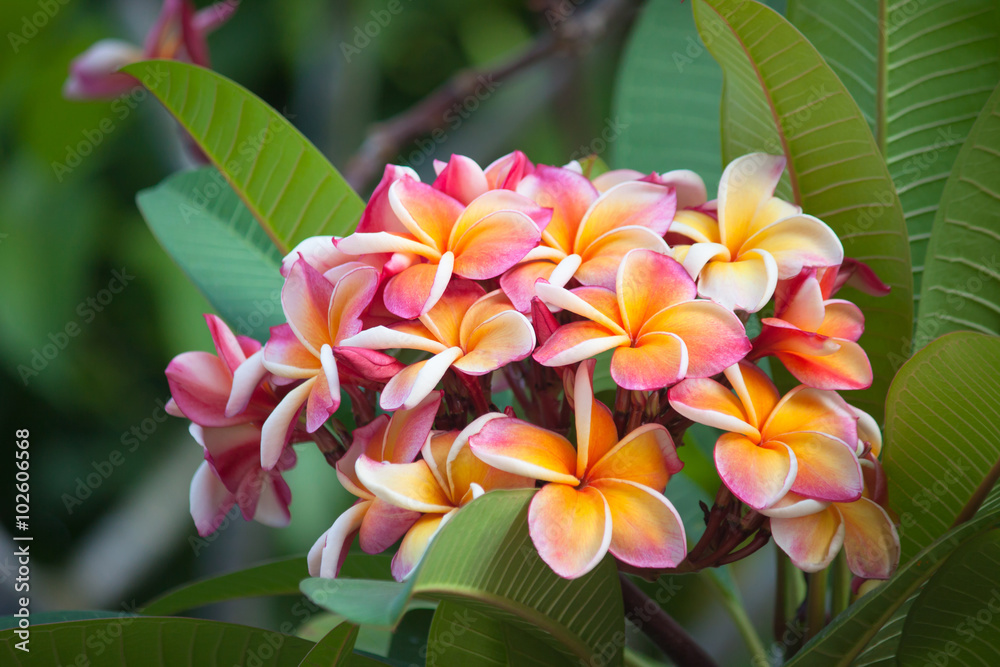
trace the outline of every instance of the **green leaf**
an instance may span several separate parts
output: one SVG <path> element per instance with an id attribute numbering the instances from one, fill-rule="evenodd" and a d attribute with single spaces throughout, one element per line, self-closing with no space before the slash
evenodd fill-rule
<path id="1" fill-rule="evenodd" d="M 946 180 L 973 123 L 1000 77 L 1000 9 L 994 0 L 928 0 L 894 3 L 889 0 L 859 0 L 849 3 L 820 0 L 789 0 L 787 17 L 810 40 L 851 93 L 868 122 L 885 157 L 907 221 L 916 292 L 920 294 L 920 282 L 932 226 Z"/>
<path id="2" fill-rule="evenodd" d="M 897 667 L 896 657 L 906 616 L 913 602 L 919 594 L 919 589 L 905 601 L 875 635 L 865 649 L 854 662 L 852 667 Z"/>
<path id="3" fill-rule="evenodd" d="M 104 610 L 71 610 L 69 611 L 55 611 L 31 613 L 30 620 L 31 626 L 38 625 L 59 623 L 73 621 L 128 617 L 134 614 Z M 6 630 L 18 627 L 20 618 L 13 616 L 0 617 L 0 630 Z"/>
<path id="4" fill-rule="evenodd" d="M 136 63 L 122 69 L 139 79 L 179 122 L 229 182 L 283 254 L 308 237 L 319 235 L 343 235 L 353 230 L 363 209 L 363 203 L 333 166 L 288 120 L 258 97 L 238 84 L 208 69 L 172 60 L 155 60 Z"/>
<path id="5" fill-rule="evenodd" d="M 834 620 L 787 663 L 785 667 L 847 667 L 873 639 L 884 625 L 894 618 L 895 613 L 923 586 L 957 548 L 983 532 L 993 530 L 1000 526 L 1000 493 L 994 493 L 973 519 L 948 532 L 899 569 L 893 577 L 878 588 L 862 597 Z M 888 658 L 883 656 L 881 661 L 884 665 Z"/>
<path id="6" fill-rule="evenodd" d="M 965 328 L 1000 335 L 1000 86 L 987 103 L 954 164 L 938 210 L 928 251 L 918 319 L 916 349 L 929 339 L 949 331 Z"/>
<path id="7" fill-rule="evenodd" d="M 314 645 L 300 663 L 300 667 L 344 667 L 351 664 L 351 659 L 353 655 L 353 647 L 358 635 L 358 626 L 344 622 L 338 625 L 325 635 L 323 639 Z"/>
<path id="8" fill-rule="evenodd" d="M 622 649 L 612 638 L 623 629 L 623 606 L 615 564 L 610 556 L 589 574 L 572 581 L 561 579 L 538 557 L 527 531 L 527 511 L 534 489 L 491 492 L 469 504 L 454 516 L 430 545 L 421 564 L 405 583 L 312 579 L 302 582 L 302 590 L 315 603 L 358 623 L 396 625 L 410 598 L 457 601 L 477 613 L 505 622 L 568 655 L 585 661 L 601 654 L 608 665 L 621 665 Z"/>
<path id="9" fill-rule="evenodd" d="M 760 3 L 741 0 L 694 0 L 695 19 L 702 37 L 723 69 L 722 148 L 725 162 L 755 150 L 785 155 L 789 166 L 777 193 L 830 225 L 843 241 L 846 256 L 867 262 L 892 289 L 890 296 L 875 298 L 847 289 L 842 296 L 860 305 L 866 316 L 866 330 L 860 341 L 872 361 L 875 384 L 866 391 L 852 392 L 850 400 L 881 421 L 886 390 L 895 370 L 909 355 L 912 330 L 912 280 L 905 224 L 892 181 L 863 115 L 838 78 L 811 44 L 786 20 Z"/>
<path id="10" fill-rule="evenodd" d="M 990 469 L 1000 460 L 1000 410 L 996 401 L 1000 393 L 1000 338 L 977 333 L 955 332 L 936 340 L 919 352 L 901 368 L 889 389 L 883 459 L 889 486 L 890 505 L 899 517 L 903 563 L 948 530 Z"/>
<path id="11" fill-rule="evenodd" d="M 427 664 L 439 667 L 465 667 L 469 665 L 497 665 L 509 667 L 567 667 L 575 663 L 549 645 L 509 624 L 456 602 L 445 601 L 440 603 L 434 615 L 427 644 Z"/>
<path id="12" fill-rule="evenodd" d="M 284 322 L 280 301 L 280 292 L 283 282 L 279 269 L 282 256 L 238 197 L 214 167 L 174 174 L 158 186 L 140 192 L 137 196 L 138 206 L 149 227 L 161 245 L 238 334 L 266 339 L 269 327 Z"/>
<path id="13" fill-rule="evenodd" d="M 181 586 L 150 601 L 140 612 L 146 615 L 170 615 L 181 611 L 228 600 L 253 597 L 298 595 L 300 582 L 309 575 L 305 556 L 277 560 L 234 572 L 208 578 Z M 389 557 L 384 555 L 371 555 L 352 551 L 345 561 L 341 571 L 343 577 L 389 578 Z"/>
<path id="14" fill-rule="evenodd" d="M 958 664 L 1000 665 L 1000 625 L 994 621 L 1000 610 L 1000 593 L 997 574 L 1000 563 L 1000 531 L 991 530 L 971 539 L 956 550 L 926 584 L 906 618 L 898 653 L 899 665 L 924 665 L 929 656 L 946 656 Z"/>
<path id="15" fill-rule="evenodd" d="M 12 630 L 0 631 L 0 665 L 71 665 L 86 664 L 92 667 L 121 667 L 150 664 L 151 656 L 156 656 L 158 664 L 230 667 L 234 665 L 253 664 L 259 667 L 289 667 L 298 665 L 314 644 L 290 635 L 245 626 L 198 619 L 125 616 L 100 620 L 88 620 L 32 626 L 30 632 L 29 654 L 14 648 L 20 640 Z"/>

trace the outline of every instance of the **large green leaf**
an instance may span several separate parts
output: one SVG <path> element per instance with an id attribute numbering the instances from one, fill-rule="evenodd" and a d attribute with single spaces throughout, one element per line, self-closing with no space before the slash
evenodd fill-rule
<path id="1" fill-rule="evenodd" d="M 161 101 L 229 182 L 281 251 L 285 253 L 305 238 L 317 235 L 343 235 L 354 229 L 364 204 L 333 166 L 285 117 L 243 87 L 213 71 L 182 62 L 157 60 L 136 63 L 123 69 L 138 78 Z"/>
<path id="2" fill-rule="evenodd" d="M 237 333 L 263 339 L 267 337 L 268 328 L 284 321 L 280 301 L 282 278 L 279 271 L 282 256 L 232 189 L 213 167 L 173 175 L 157 186 L 140 192 L 137 197 L 138 206 L 154 235 L 162 246 Z"/>
<path id="3" fill-rule="evenodd" d="M 302 589 L 314 602 L 357 623 L 396 625 L 411 598 L 457 601 L 474 611 L 514 626 L 570 656 L 586 661 L 601 654 L 608 665 L 622 664 L 622 647 L 612 638 L 623 629 L 623 604 L 614 561 L 608 556 L 593 572 L 573 581 L 561 579 L 539 558 L 527 532 L 527 510 L 534 490 L 494 491 L 474 501 L 457 513 L 432 542 L 420 566 L 405 583 L 340 579 L 310 579 L 303 582 Z"/>
<path id="4" fill-rule="evenodd" d="M 861 598 L 839 616 L 787 663 L 786 667 L 848 667 L 873 639 L 884 625 L 894 619 L 897 612 L 940 568 L 957 548 L 983 533 L 1000 527 L 1000 493 L 993 493 L 974 518 L 952 530 L 934 542 L 897 571 L 895 575 L 881 586 Z M 889 656 L 881 655 L 876 659 L 870 660 L 868 664 L 894 664 Z"/>
<path id="5" fill-rule="evenodd" d="M 915 283 L 918 294 L 933 221 L 950 169 L 978 114 L 1000 77 L 1000 6 L 993 0 L 928 0 L 892 3 L 888 0 L 855 0 L 849 3 L 820 0 L 789 0 L 787 16 L 820 52 L 851 93 L 871 127 L 894 180 L 907 223 Z"/>
<path id="6" fill-rule="evenodd" d="M 456 602 L 446 601 L 438 605 L 430 630 L 426 652 L 427 664 L 439 667 L 465 667 L 469 665 L 494 665 L 510 667 L 567 667 L 575 663 L 548 644 L 510 624 Z"/>
<path id="7" fill-rule="evenodd" d="M 309 575 L 305 557 L 293 557 L 273 561 L 242 570 L 208 578 L 181 586 L 150 601 L 141 611 L 145 615 L 168 615 L 189 609 L 228 600 L 253 597 L 299 595 L 299 583 Z M 372 555 L 352 551 L 345 560 L 341 571 L 343 577 L 372 579 L 389 577 L 389 557 L 384 555 Z"/>
<path id="8" fill-rule="evenodd" d="M 89 620 L 32 626 L 30 632 L 29 654 L 14 648 L 20 640 L 12 629 L 0 632 L 0 664 L 44 667 L 85 664 L 91 667 L 120 667 L 155 664 L 231 667 L 238 665 L 289 667 L 298 665 L 312 647 L 314 643 L 293 636 L 251 627 L 198 619 L 147 617 L 118 617 L 100 620 Z"/>
<path id="9" fill-rule="evenodd" d="M 925 665 L 929 656 L 946 656 L 958 664 L 1000 665 L 1000 625 L 995 620 L 1000 611 L 1000 531 L 992 530 L 979 535 L 962 545 L 930 579 L 912 606 L 906 619 L 898 654 L 899 664 L 904 667 Z"/>
<path id="10" fill-rule="evenodd" d="M 927 256 L 917 328 L 917 347 L 933 337 L 949 331 L 966 328 L 1000 335 L 1000 86 L 988 101 L 954 164 L 935 219 L 931 241 Z"/>
<path id="11" fill-rule="evenodd" d="M 788 21 L 758 2 L 738 0 L 694 0 L 695 19 L 703 39 L 723 69 L 722 148 L 725 162 L 752 151 L 786 155 L 789 168 L 777 192 L 830 225 L 842 239 L 846 256 L 867 262 L 893 290 L 889 297 L 875 298 L 847 289 L 842 295 L 860 305 L 866 316 L 866 330 L 860 342 L 871 358 L 875 379 L 871 389 L 851 393 L 850 400 L 881 420 L 885 394 L 892 375 L 909 353 L 912 330 L 912 280 L 905 224 L 890 176 L 863 116 L 843 85 L 811 44 Z"/>
<path id="12" fill-rule="evenodd" d="M 890 505 L 899 517 L 903 563 L 947 531 L 989 471 L 1000 458 L 1000 337 L 968 332 L 955 332 L 936 340 L 919 352 L 900 369 L 889 390 L 885 431 L 886 448 L 882 457 L 889 484 Z"/>
<path id="13" fill-rule="evenodd" d="M 350 664 L 354 645 L 358 635 L 358 626 L 344 622 L 336 626 L 311 648 L 307 655 L 303 657 L 299 667 L 344 667 Z"/>

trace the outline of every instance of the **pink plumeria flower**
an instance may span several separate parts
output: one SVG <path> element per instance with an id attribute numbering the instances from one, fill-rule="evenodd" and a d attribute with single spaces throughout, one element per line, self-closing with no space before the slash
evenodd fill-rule
<path id="1" fill-rule="evenodd" d="M 290 490 L 280 474 L 295 464 L 295 454 L 290 448 L 271 471 L 260 467 L 261 426 L 278 404 L 280 390 L 264 378 L 253 387 L 244 410 L 237 415 L 227 415 L 226 409 L 232 390 L 234 376 L 261 347 L 260 343 L 250 338 L 234 335 L 221 319 L 214 315 L 205 315 L 218 355 L 198 351 L 183 353 L 174 358 L 167 367 L 166 374 L 172 397 L 167 406 L 167 413 L 192 420 L 191 434 L 204 450 L 205 459 L 193 478 L 190 491 L 191 514 L 201 535 L 208 535 L 216 530 L 232 507 L 238 504 L 246 520 L 253 519 L 271 526 L 285 526 L 289 521 Z"/>
<path id="2" fill-rule="evenodd" d="M 528 319 L 516 310 L 499 290 L 488 294 L 477 284 L 467 280 L 457 280 L 452 282 L 434 307 L 417 320 L 367 329 L 343 341 L 343 345 L 379 350 L 400 348 L 425 351 L 433 354 L 431 358 L 410 365 L 390 379 L 381 394 L 380 405 L 385 410 L 411 407 L 423 400 L 435 387 L 449 369 L 473 376 L 486 375 L 512 362 L 526 358 L 535 348 L 535 333 Z"/>
<path id="3" fill-rule="evenodd" d="M 401 253 L 417 256 L 422 260 L 402 270 L 388 281 L 384 294 L 384 302 L 389 311 L 400 317 L 410 319 L 426 313 L 436 304 L 454 275 L 474 280 L 485 280 L 498 276 L 521 260 L 538 242 L 551 213 L 524 197 L 508 190 L 489 190 L 466 205 L 454 198 L 404 173 L 387 188 L 385 195 L 392 213 L 382 210 L 382 220 L 369 220 L 355 233 L 338 242 L 338 249 L 349 254 Z M 384 204 L 373 199 L 370 205 L 384 208 Z"/>
<path id="4" fill-rule="evenodd" d="M 434 166 L 437 176 L 432 186 L 466 205 L 489 190 L 500 189 L 515 190 L 523 178 L 534 172 L 534 166 L 522 151 L 515 151 L 496 160 L 484 170 L 473 159 L 459 155 L 453 155 L 447 163 L 435 160 Z"/>
<path id="5" fill-rule="evenodd" d="M 574 313 L 586 319 L 561 326 L 534 354 L 534 359 L 545 366 L 562 366 L 572 364 L 612 349 L 611 374 L 617 384 L 625 389 L 652 390 L 670 386 L 687 377 L 700 378 L 714 375 L 743 358 L 750 349 L 743 325 L 733 313 L 717 303 L 696 299 L 695 284 L 680 264 L 665 255 L 644 248 L 627 252 L 618 268 L 615 292 L 599 287 L 585 287 L 569 290 L 540 281 L 535 288 L 543 301 Z"/>
<path id="6" fill-rule="evenodd" d="M 284 380 L 302 381 L 286 395 L 265 423 L 261 455 L 261 465 L 268 470 L 276 464 L 286 444 L 285 435 L 305 404 L 306 430 L 314 433 L 340 406 L 340 382 L 360 383 L 385 381 L 401 369 L 403 365 L 387 355 L 366 350 L 355 350 L 343 344 L 343 340 L 359 332 L 362 327 L 361 317 L 379 287 L 379 271 L 367 265 L 358 265 L 346 272 L 333 285 L 304 259 L 300 259 L 292 267 L 282 289 L 281 302 L 288 323 L 274 328 L 259 360 L 259 372 L 267 371 Z M 242 401 L 236 398 L 244 384 L 238 382 L 230 408 L 238 410 Z"/>
<path id="7" fill-rule="evenodd" d="M 510 416 L 489 420 L 469 441 L 475 456 L 499 470 L 549 482 L 532 498 L 528 516 L 530 536 L 541 558 L 561 577 L 572 579 L 584 575 L 598 565 L 608 551 L 620 561 L 639 568 L 665 568 L 677 566 L 686 556 L 686 540 L 683 524 L 675 508 L 662 494 L 671 476 L 683 468 L 667 430 L 658 424 L 643 425 L 619 440 L 611 411 L 593 397 L 592 378 L 594 362 L 585 362 L 576 373 L 574 391 L 577 447 L 559 435 Z"/>
<path id="8" fill-rule="evenodd" d="M 468 446 L 468 439 L 488 422 L 504 415 L 493 413 L 479 418 L 461 431 L 436 432 L 424 443 L 421 459 L 410 463 L 383 461 L 362 454 L 355 464 L 356 477 L 374 496 L 376 500 L 407 514 L 415 514 L 417 518 L 409 527 L 392 562 L 392 575 L 398 582 L 407 578 L 419 563 L 432 539 L 462 507 L 485 493 L 497 489 L 527 488 L 535 484 L 532 479 L 493 468 L 474 456 Z"/>
<path id="9" fill-rule="evenodd" d="M 228 21 L 238 7 L 238 0 L 226 0 L 197 11 L 189 0 L 165 0 L 160 16 L 148 34 L 143 48 L 116 39 L 106 39 L 97 42 L 70 63 L 70 73 L 63 90 L 64 97 L 84 100 L 111 99 L 128 92 L 139 85 L 139 81 L 130 75 L 117 71 L 122 67 L 138 61 L 152 59 L 167 59 L 182 60 L 206 67 L 210 65 L 206 36 Z"/>
<path id="10" fill-rule="evenodd" d="M 726 431 L 716 442 L 714 456 L 716 467 L 722 480 L 735 496 L 757 511 L 770 508 L 790 491 L 810 499 L 831 502 L 852 502 L 861 497 L 863 487 L 862 472 L 857 457 L 858 435 L 858 416 L 837 394 L 800 385 L 782 397 L 765 373 L 748 361 L 726 369 L 725 375 L 736 394 L 717 381 L 705 378 L 685 380 L 670 390 L 669 401 L 675 411 L 693 421 Z"/>
<path id="11" fill-rule="evenodd" d="M 864 316 L 857 306 L 845 300 L 828 298 L 815 269 L 804 269 L 800 275 L 780 283 L 776 292 L 774 317 L 761 319 L 762 331 L 753 342 L 753 349 L 748 358 L 754 360 L 767 356 L 776 356 L 794 377 L 804 384 L 821 389 L 836 390 L 864 389 L 870 386 L 873 378 L 871 365 L 866 353 L 857 342 L 864 331 Z"/>
<path id="12" fill-rule="evenodd" d="M 648 174 L 629 169 L 618 169 L 605 172 L 592 179 L 593 185 L 599 192 L 603 193 L 622 183 L 636 181 L 649 182 L 674 188 L 676 195 L 676 206 L 678 210 L 697 208 L 707 204 L 707 191 L 703 179 L 696 173 L 690 170 L 682 169 L 665 172 L 661 174 L 654 173 Z"/>
<path id="13" fill-rule="evenodd" d="M 337 475 L 343 487 L 359 499 L 352 507 L 345 511 L 317 541 L 310 551 L 308 559 L 310 575 L 328 578 L 336 577 L 355 535 L 359 536 L 360 546 L 367 553 L 380 553 L 400 539 L 420 517 L 420 513 L 400 508 L 377 498 L 358 477 L 355 470 L 357 461 L 363 457 L 372 461 L 404 464 L 413 462 L 430 438 L 435 417 L 441 401 L 442 392 L 433 392 L 412 409 L 397 410 L 391 416 L 383 414 L 367 425 L 354 430 L 351 448 L 336 464 Z"/>
<path id="14" fill-rule="evenodd" d="M 818 218 L 800 213 L 801 209 L 773 195 L 786 163 L 785 158 L 759 153 L 739 157 L 728 165 L 720 179 L 717 220 L 703 211 L 678 211 L 671 232 L 685 234 L 694 244 L 674 246 L 674 256 L 698 282 L 698 294 L 731 308 L 754 313 L 764 307 L 774 293 L 777 281 L 794 277 L 805 267 L 837 266 L 844 260 L 842 244 L 834 232 Z"/>
<path id="15" fill-rule="evenodd" d="M 770 526 L 775 542 L 791 559 L 796 566 L 807 572 L 816 572 L 826 568 L 843 547 L 849 568 L 856 576 L 866 579 L 888 579 L 898 566 L 900 555 L 899 537 L 893 522 L 883 506 L 886 500 L 884 481 L 880 464 L 875 454 L 869 452 L 860 461 L 864 474 L 865 486 L 862 498 L 850 503 L 820 502 L 790 492 L 771 508 L 761 512 L 770 517 Z M 880 442 L 880 435 L 873 438 Z"/>
<path id="16" fill-rule="evenodd" d="M 542 244 L 530 251 L 519 265 L 504 274 L 500 285 L 519 311 L 527 312 L 535 294 L 534 285 L 541 278 L 561 288 L 574 278 L 583 285 L 596 285 L 610 289 L 614 288 L 617 269 L 625 253 L 633 248 L 645 248 L 667 254 L 669 250 L 663 238 L 672 221 L 676 206 L 675 190 L 658 184 L 633 180 L 621 183 L 602 194 L 583 176 L 569 169 L 538 165 L 534 173 L 520 181 L 518 191 L 541 206 L 552 209 L 552 219 L 542 233 Z"/>

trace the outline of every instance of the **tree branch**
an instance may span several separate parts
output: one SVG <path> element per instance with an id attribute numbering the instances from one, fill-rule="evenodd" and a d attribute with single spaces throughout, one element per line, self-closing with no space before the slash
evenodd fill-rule
<path id="1" fill-rule="evenodd" d="M 383 166 L 404 147 L 417 138 L 447 125 L 448 111 L 460 104 L 486 82 L 501 80 L 525 70 L 549 57 L 560 56 L 578 57 L 601 39 L 613 28 L 629 19 L 644 0 L 596 0 L 586 7 L 564 17 L 551 31 L 539 35 L 532 44 L 492 68 L 470 68 L 460 71 L 415 106 L 383 122 L 373 125 L 364 141 L 345 169 L 346 180 L 357 190 L 361 190 L 378 176 Z"/>

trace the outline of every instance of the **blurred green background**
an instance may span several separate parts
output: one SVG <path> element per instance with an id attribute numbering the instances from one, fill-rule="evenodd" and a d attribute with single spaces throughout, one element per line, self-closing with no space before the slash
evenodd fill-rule
<path id="1" fill-rule="evenodd" d="M 115 37 L 139 44 L 160 9 L 157 1 L 4 0 L 0 10 L 0 208 L 0 420 L 8 440 L 16 428 L 31 429 L 32 610 L 128 607 L 192 578 L 235 569 L 266 558 L 305 552 L 346 502 L 333 472 L 311 447 L 303 447 L 300 465 L 286 477 L 293 488 L 292 525 L 281 532 L 237 519 L 207 541 L 199 539 L 188 514 L 188 485 L 201 453 L 179 419 L 162 420 L 161 403 L 169 397 L 162 369 L 180 351 L 212 348 L 201 314 L 210 306 L 158 246 L 136 209 L 134 195 L 187 165 L 173 122 L 142 92 L 111 102 L 78 103 L 64 100 L 60 94 L 69 61 L 99 38 Z M 372 124 L 410 107 L 463 66 L 488 64 L 550 29 L 546 11 L 575 11 L 579 2 L 535 0 L 403 0 L 403 11 L 348 62 L 343 47 L 386 1 L 246 0 L 229 23 L 209 37 L 214 68 L 252 90 L 285 114 L 342 169 Z M 505 82 L 435 149 L 434 158 L 462 152 L 485 164 L 515 148 L 524 148 L 534 161 L 562 165 L 611 125 L 613 78 L 626 33 L 620 29 L 580 58 L 556 58 Z M 744 651 L 737 635 L 700 583 L 691 582 L 670 604 L 719 658 Z M 291 603 L 242 603 L 203 610 L 212 617 L 273 627 Z M 11 613 L 13 561 L 7 549 L 0 556 L 0 613 Z M 413 161 L 424 179 L 432 175 L 430 159 L 410 144 L 394 162 Z M 13 489 L 1 480 L 3 531 L 12 531 Z M 118 294 L 106 290 L 116 271 L 132 277 Z M 767 577 L 754 576 L 746 597 L 761 597 Z M 52 15 L 33 32 L 24 21 L 43 10 Z M 0 464 L 0 480 L 13 479 L 12 455 Z M 770 573 L 769 552 L 753 570 Z M 25 36 L 26 43 L 11 44 L 10 33 Z"/>

